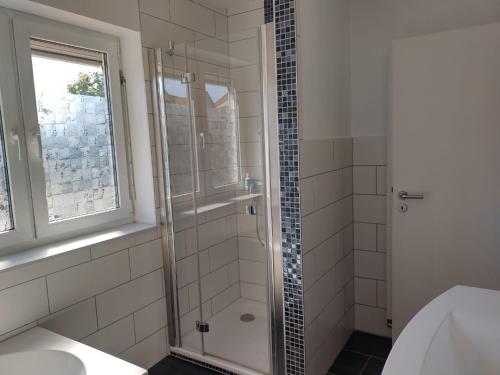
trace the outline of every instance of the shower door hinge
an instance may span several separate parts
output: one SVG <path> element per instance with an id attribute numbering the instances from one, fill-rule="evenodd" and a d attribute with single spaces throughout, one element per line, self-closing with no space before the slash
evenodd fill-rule
<path id="1" fill-rule="evenodd" d="M 181 82 L 184 84 L 189 84 L 195 82 L 196 79 L 195 74 L 196 73 L 183 73 L 181 77 Z"/>
<path id="2" fill-rule="evenodd" d="M 209 332 L 209 324 L 205 322 L 196 321 L 196 330 L 202 333 L 206 333 Z"/>

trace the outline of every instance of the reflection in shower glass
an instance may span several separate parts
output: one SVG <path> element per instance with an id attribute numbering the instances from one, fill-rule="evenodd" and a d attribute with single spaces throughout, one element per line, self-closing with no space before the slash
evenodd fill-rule
<path id="1" fill-rule="evenodd" d="M 208 139 L 206 139 L 205 152 L 207 175 L 207 181 L 211 190 L 238 183 L 240 179 L 239 150 L 239 136 L 234 95 L 228 86 L 224 84 L 207 82 L 205 85 L 207 112 L 207 131 Z"/>
<path id="2" fill-rule="evenodd" d="M 168 137 L 171 187 L 173 196 L 182 196 L 193 192 L 193 186 L 191 172 L 191 152 L 190 139 L 191 135 L 189 111 L 190 110 L 187 85 L 182 83 L 181 78 L 173 77 L 169 77 L 164 80 L 166 108 L 168 119 Z M 197 174 L 194 178 L 198 179 Z"/>

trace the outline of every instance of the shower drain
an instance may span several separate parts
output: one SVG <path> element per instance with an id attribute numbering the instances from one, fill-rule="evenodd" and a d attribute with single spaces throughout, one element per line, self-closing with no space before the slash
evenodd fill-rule
<path id="1" fill-rule="evenodd" d="M 243 322 L 251 322 L 255 320 L 255 316 L 253 314 L 247 313 L 246 314 L 242 314 L 240 317 L 240 320 Z"/>

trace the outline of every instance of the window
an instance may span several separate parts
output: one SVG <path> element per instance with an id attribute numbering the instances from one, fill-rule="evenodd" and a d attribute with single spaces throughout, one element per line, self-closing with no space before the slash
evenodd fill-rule
<path id="1" fill-rule="evenodd" d="M 33 39 L 31 43 L 33 71 L 38 121 L 40 132 L 41 151 L 45 178 L 45 189 L 50 223 L 116 209 L 120 206 L 117 188 L 112 125 L 109 107 L 105 55 L 101 52 L 79 49 Z"/>
<path id="2" fill-rule="evenodd" d="M 31 246 L 111 227 L 132 221 L 132 205 L 130 200 L 119 70 L 119 46 L 117 40 L 109 36 L 34 17 L 16 14 L 0 14 L 0 47 L 7 55 L 0 63 L 0 110 L 9 105 L 14 112 L 3 109 L 3 113 L 18 113 L 17 119 L 4 115 L 0 124 L 0 252 Z M 18 73 L 9 77 L 8 70 Z"/>

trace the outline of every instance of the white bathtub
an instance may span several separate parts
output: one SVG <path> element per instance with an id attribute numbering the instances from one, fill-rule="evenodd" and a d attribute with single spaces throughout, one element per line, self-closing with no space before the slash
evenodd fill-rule
<path id="1" fill-rule="evenodd" d="M 444 293 L 432 301 L 419 312 L 404 329 L 395 344 L 387 361 L 382 375 L 500 375 L 500 292 L 496 291 L 467 287 L 457 286 Z"/>

